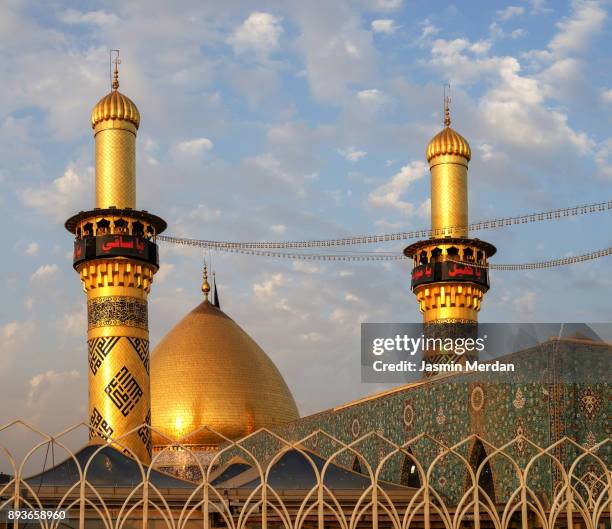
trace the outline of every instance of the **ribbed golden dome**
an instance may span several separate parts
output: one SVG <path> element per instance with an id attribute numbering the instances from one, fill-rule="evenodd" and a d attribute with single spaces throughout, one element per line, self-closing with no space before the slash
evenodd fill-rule
<path id="1" fill-rule="evenodd" d="M 140 115 L 138 109 L 133 101 L 123 94 L 116 90 L 113 90 L 99 101 L 93 108 L 91 116 L 92 129 L 100 122 L 111 119 L 125 120 L 134 124 L 137 129 L 140 121 Z"/>
<path id="2" fill-rule="evenodd" d="M 151 364 L 151 407 L 152 427 L 171 438 L 180 438 L 203 426 L 208 426 L 230 438 L 239 438 L 257 429 L 295 420 L 299 417 L 295 402 L 281 374 L 265 352 L 227 315 L 208 301 L 204 301 L 177 324 L 163 339 L 152 353 Z M 209 446 L 219 444 L 220 439 L 206 430 L 186 438 L 185 443 Z M 153 434 L 154 445 L 167 444 L 160 436 Z"/>
<path id="3" fill-rule="evenodd" d="M 426 156 L 428 162 L 436 156 L 443 155 L 458 155 L 465 158 L 469 161 L 471 157 L 471 150 L 469 144 L 466 139 L 449 126 L 445 126 L 445 128 L 431 139 L 427 147 Z"/>

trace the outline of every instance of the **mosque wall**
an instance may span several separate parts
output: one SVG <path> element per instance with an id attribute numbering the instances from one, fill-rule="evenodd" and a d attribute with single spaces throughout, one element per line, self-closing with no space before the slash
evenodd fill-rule
<path id="1" fill-rule="evenodd" d="M 582 371 L 586 365 L 593 372 L 605 373 L 609 368 L 611 346 L 568 340 L 548 342 L 509 356 L 539 377 L 535 382 L 498 383 L 493 374 L 466 374 L 454 375 L 315 414 L 273 429 L 279 436 L 295 441 L 319 430 L 350 446 L 364 458 L 363 461 L 348 449 L 336 456 L 336 463 L 367 473 L 367 463 L 374 467 L 395 448 L 391 443 L 402 445 L 409 442 L 410 451 L 427 469 L 442 449 L 440 443 L 448 447 L 459 443 L 472 434 L 480 435 L 486 455 L 492 455 L 492 446 L 501 447 L 510 442 L 505 452 L 522 465 L 538 454 L 533 445 L 548 446 L 566 436 L 583 446 L 590 447 L 610 435 L 611 397 L 608 384 L 591 381 Z M 466 461 L 475 466 L 477 440 L 473 439 L 457 447 L 456 454 L 448 454 L 435 464 L 431 481 L 446 500 L 453 501 L 461 497 L 467 484 Z M 560 471 L 552 462 L 555 456 L 565 464 L 573 462 L 577 453 L 568 441 L 548 454 L 542 454 L 527 475 L 528 483 L 544 502 L 550 501 Z M 492 457 L 490 463 L 497 501 L 505 501 L 518 484 L 515 470 L 508 458 L 498 455 Z M 397 454 L 386 462 L 381 479 L 407 484 L 405 454 Z M 321 432 L 302 443 L 305 448 L 328 458 L 341 447 Z M 248 443 L 261 459 L 265 459 L 278 451 L 280 444 L 265 435 Z M 612 455 L 605 453 L 607 464 L 612 463 Z M 587 470 L 590 463 L 585 460 L 582 466 Z"/>

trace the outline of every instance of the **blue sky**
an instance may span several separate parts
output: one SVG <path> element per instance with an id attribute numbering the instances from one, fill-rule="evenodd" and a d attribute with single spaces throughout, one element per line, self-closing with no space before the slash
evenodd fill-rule
<path id="1" fill-rule="evenodd" d="M 469 140 L 474 154 L 470 167 L 470 219 L 477 220 L 609 199 L 612 179 L 612 94 L 609 2 L 599 1 L 430 2 L 409 0 L 378 0 L 285 2 L 212 0 L 205 2 L 4 2 L 0 19 L 2 74 L 0 109 L 0 201 L 4 255 L 0 307 L 0 384 L 3 394 L 0 422 L 18 415 L 53 429 L 85 417 L 86 382 L 85 299 L 70 262 L 71 240 L 62 223 L 72 213 L 93 207 L 93 140 L 89 123 L 90 108 L 108 91 L 108 48 L 121 48 L 121 90 L 136 102 L 143 116 L 138 137 L 138 205 L 167 219 L 170 234 L 210 239 L 245 240 L 321 238 L 428 227 L 429 180 L 423 152 L 429 139 L 441 128 L 442 84 L 452 82 L 452 125 Z M 359 324 L 363 321 L 417 321 L 421 319 L 409 287 L 408 263 L 368 264 L 309 263 L 213 254 L 224 309 L 259 342 L 281 369 L 304 414 L 377 391 L 378 386 L 359 384 Z M 609 321 L 612 260 L 546 271 L 495 273 L 481 313 L 481 321 Z M 499 247 L 495 262 L 523 262 L 581 253 L 611 245 L 609 214 L 596 215 L 475 234 Z M 161 246 L 162 265 L 149 300 L 153 345 L 200 300 L 201 251 Z M 383 248 L 400 252 L 402 244 Z"/>

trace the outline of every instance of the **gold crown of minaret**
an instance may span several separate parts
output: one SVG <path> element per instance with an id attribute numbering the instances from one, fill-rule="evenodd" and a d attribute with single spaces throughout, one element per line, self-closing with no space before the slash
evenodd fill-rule
<path id="1" fill-rule="evenodd" d="M 114 60 L 114 72 L 111 92 L 98 101 L 91 111 L 91 122 L 94 133 L 96 152 L 96 207 L 101 208 L 115 207 L 120 208 L 135 208 L 136 200 L 136 136 L 140 121 L 140 114 L 137 107 L 133 101 L 119 91 L 119 76 L 118 65 L 120 61 L 118 55 Z"/>
<path id="2" fill-rule="evenodd" d="M 432 159 L 439 156 L 448 155 L 454 155 L 462 157 L 468 162 L 471 158 L 471 150 L 469 144 L 466 139 L 452 128 L 450 127 L 451 123 L 450 112 L 450 99 L 447 95 L 445 98 L 444 112 L 445 116 L 444 121 L 444 129 L 434 136 L 429 143 L 426 150 L 426 155 L 427 161 L 431 163 Z"/>

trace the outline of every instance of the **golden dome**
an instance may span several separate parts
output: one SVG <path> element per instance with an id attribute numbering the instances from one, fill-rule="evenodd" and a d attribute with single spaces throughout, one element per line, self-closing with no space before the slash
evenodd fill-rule
<path id="1" fill-rule="evenodd" d="M 111 119 L 123 120 L 133 123 L 137 129 L 140 121 L 140 115 L 138 109 L 133 101 L 117 90 L 113 90 L 99 101 L 94 107 L 91 116 L 92 129 L 100 122 Z"/>
<path id="2" fill-rule="evenodd" d="M 468 141 L 460 134 L 450 127 L 449 99 L 445 97 L 445 118 L 444 122 L 445 126 L 443 130 L 434 136 L 427 146 L 426 152 L 426 156 L 428 163 L 433 158 L 440 155 L 456 155 L 464 157 L 468 162 L 471 157 L 471 150 Z"/>
<path id="3" fill-rule="evenodd" d="M 464 157 L 469 161 L 471 157 L 471 150 L 469 144 L 466 139 L 449 126 L 433 137 L 427 147 L 426 156 L 428 162 L 433 158 L 440 155 L 458 155 Z"/>
<path id="4" fill-rule="evenodd" d="M 178 323 L 162 340 L 151 355 L 151 405 L 152 427 L 170 438 L 180 438 L 206 425 L 230 438 L 239 438 L 259 428 L 272 426 L 299 418 L 296 404 L 282 376 L 272 361 L 246 332 L 220 309 L 205 300 Z M 184 443 L 208 446 L 218 445 L 222 440 L 208 431 L 201 431 L 186 438 Z M 167 442 L 154 432 L 153 441 L 156 446 Z"/>

